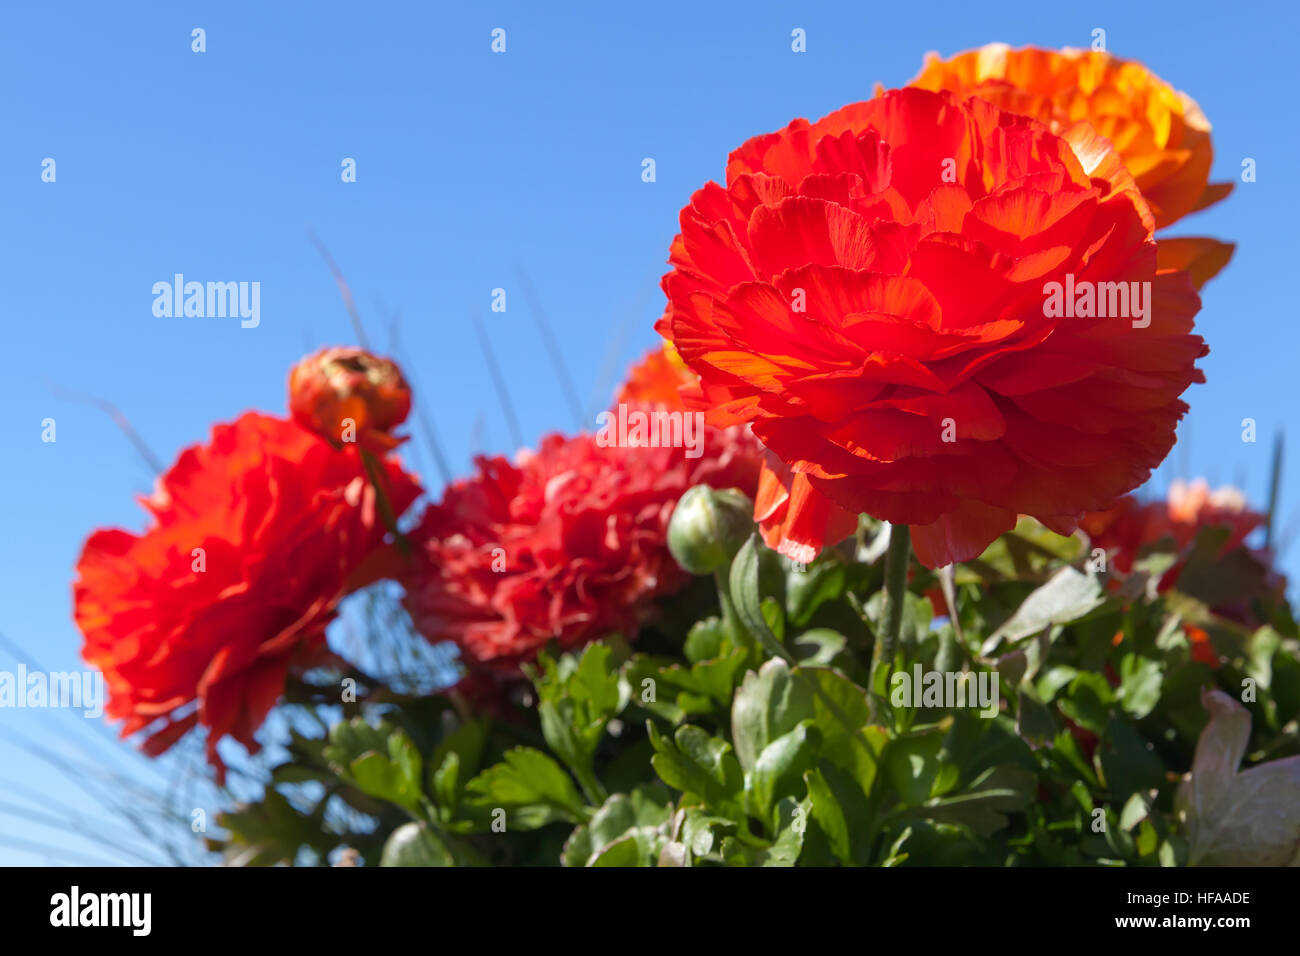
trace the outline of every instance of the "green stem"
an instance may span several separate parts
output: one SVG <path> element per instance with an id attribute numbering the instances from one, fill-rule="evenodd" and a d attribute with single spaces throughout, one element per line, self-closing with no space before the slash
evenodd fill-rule
<path id="1" fill-rule="evenodd" d="M 882 615 L 883 627 L 877 637 L 871 676 L 871 687 L 873 694 L 879 685 L 878 677 L 883 673 L 886 689 L 897 651 L 904 610 L 910 552 L 910 527 L 904 524 L 892 524 L 885 562 L 884 593 L 886 605 Z"/>
<path id="2" fill-rule="evenodd" d="M 573 768 L 581 789 L 593 809 L 598 809 L 608 798 L 608 793 L 597 777 L 591 767 L 584 766 Z"/>
<path id="3" fill-rule="evenodd" d="M 738 643 L 743 640 L 746 632 L 737 614 L 731 594 L 729 579 L 730 563 L 714 573 L 714 577 L 724 626 L 730 635 L 733 641 Z"/>
<path id="4" fill-rule="evenodd" d="M 396 546 L 401 555 L 410 555 L 411 545 L 398 528 L 395 515 L 383 481 L 379 460 L 372 452 L 363 448 L 360 453 L 367 477 L 376 494 L 376 502 L 381 518 L 387 530 L 393 535 Z"/>

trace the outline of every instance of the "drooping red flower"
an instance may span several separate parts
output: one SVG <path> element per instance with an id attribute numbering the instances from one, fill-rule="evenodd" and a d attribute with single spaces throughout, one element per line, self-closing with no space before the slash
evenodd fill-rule
<path id="1" fill-rule="evenodd" d="M 293 418 L 300 425 L 336 445 L 354 442 L 374 452 L 382 453 L 397 447 L 403 440 L 391 432 L 407 418 L 411 407 L 411 391 L 397 364 L 357 347 L 327 347 L 300 361 L 291 371 L 289 381 L 289 403 Z"/>
<path id="2" fill-rule="evenodd" d="M 336 449 L 290 421 L 250 412 L 231 423 L 215 426 L 210 443 L 188 447 L 160 479 L 153 495 L 140 501 L 153 518 L 148 531 L 100 530 L 89 536 L 79 560 L 74 591 L 76 621 L 84 637 L 83 659 L 103 672 L 111 695 L 106 714 L 123 722 L 123 737 L 150 728 L 144 749 L 153 756 L 165 751 L 197 723 L 207 728 L 207 759 L 222 773 L 217 743 L 229 735 L 255 753 L 254 733 L 282 693 L 288 672 L 306 668 L 326 656 L 325 631 L 342 596 L 397 570 L 356 448 Z M 395 462 L 385 462 L 386 492 L 397 510 L 405 509 L 420 492 L 414 480 Z"/>
<path id="3" fill-rule="evenodd" d="M 813 552 L 826 541 L 799 505 L 843 514 L 863 513 L 911 526 L 917 558 L 930 567 L 973 558 L 1025 513 L 1066 534 L 1085 512 L 1105 507 L 1143 481 L 1168 452 L 1185 405 L 1177 398 L 1191 382 L 1204 380 L 1193 362 L 1208 350 L 1190 330 L 1200 303 L 1188 274 L 1158 268 L 1150 211 L 1113 148 L 1083 122 L 1057 133 L 1032 118 L 1005 112 L 983 100 L 907 88 L 751 140 L 730 156 L 725 187 L 710 182 L 684 208 L 663 285 L 670 304 L 657 326 L 700 380 L 698 404 L 719 427 L 745 422 L 789 471 L 772 473 L 785 491 L 786 525 L 798 529 L 785 553 Z M 1106 318 L 1058 314 L 1052 284 L 1113 294 Z M 1118 304 L 1119 282 L 1147 297 L 1145 310 Z"/>
<path id="4" fill-rule="evenodd" d="M 755 498 L 755 520 L 759 522 L 764 542 L 774 550 L 804 564 L 812 563 L 823 545 L 833 545 L 854 534 L 858 524 L 858 515 L 844 509 L 815 489 L 807 474 L 797 473 L 769 451 L 764 456 L 758 492 Z"/>
<path id="5" fill-rule="evenodd" d="M 758 444 L 743 430 L 704 429 L 696 458 L 687 447 L 629 447 L 626 443 L 604 444 L 597 435 L 547 436 L 535 453 L 523 452 L 514 464 L 502 457 L 479 457 L 476 475 L 450 485 L 440 504 L 430 507 L 411 537 L 422 554 L 407 581 L 407 607 L 417 627 L 429 640 L 454 640 L 471 666 L 514 673 L 553 637 L 566 650 L 620 630 L 631 640 L 654 598 L 677 591 L 689 577 L 675 563 L 667 548 L 667 528 L 676 502 L 688 488 L 699 483 L 753 493 L 757 479 Z M 648 406 L 634 406 L 628 413 L 654 410 Z"/>

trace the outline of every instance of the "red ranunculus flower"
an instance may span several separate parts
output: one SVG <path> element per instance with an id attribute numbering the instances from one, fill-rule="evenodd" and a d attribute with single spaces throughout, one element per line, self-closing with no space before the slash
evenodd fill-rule
<path id="1" fill-rule="evenodd" d="M 223 774 L 217 743 L 230 735 L 254 753 L 258 747 L 253 735 L 279 697 L 290 669 L 305 668 L 326 656 L 325 631 L 342 596 L 396 570 L 359 455 L 355 449 L 339 451 L 292 422 L 248 412 L 232 424 L 215 426 L 210 444 L 189 447 L 160 479 L 154 495 L 141 501 L 154 520 L 145 534 L 100 529 L 88 538 L 79 561 L 74 614 L 85 639 L 83 658 L 103 671 L 110 693 L 107 715 L 124 721 L 123 736 L 152 727 L 143 749 L 157 756 L 197 723 L 207 728 L 207 759 Z M 417 484 L 394 462 L 385 463 L 389 499 L 400 512 L 419 495 Z"/>
<path id="2" fill-rule="evenodd" d="M 1145 547 L 1164 541 L 1171 542 L 1175 551 L 1180 552 L 1192 544 L 1201 528 L 1226 527 L 1231 531 L 1221 551 L 1225 554 L 1242 545 L 1246 537 L 1263 524 L 1265 516 L 1248 508 L 1242 491 L 1227 485 L 1212 492 L 1203 478 L 1190 483 L 1180 480 L 1172 481 L 1166 500 L 1141 504 L 1130 495 L 1120 499 L 1111 509 L 1086 515 L 1079 523 L 1088 534 L 1093 545 L 1111 553 L 1113 566 L 1126 574 Z M 1163 586 L 1172 586 L 1176 578 L 1177 565 L 1164 577 Z"/>
<path id="3" fill-rule="evenodd" d="M 843 108 L 814 124 L 798 119 L 782 131 L 754 138 L 730 155 L 725 187 L 710 182 L 684 208 L 663 285 L 670 305 L 657 327 L 701 381 L 697 403 L 719 427 L 744 422 L 789 470 L 771 473 L 786 491 L 787 553 L 798 556 L 823 545 L 826 524 L 791 513 L 803 508 L 860 513 L 911 526 L 917 557 L 930 568 L 976 556 L 1024 512 L 1067 534 L 1082 513 L 1104 507 L 1145 480 L 1173 445 L 1175 424 L 1187 408 L 1177 397 L 1201 376 L 1193 362 L 1208 350 L 1190 330 L 1200 302 L 1186 273 L 1158 269 L 1151 213 L 1113 148 L 1084 122 L 1057 133 L 1035 120 L 1002 111 L 985 100 L 908 88 Z M 1058 315 L 1052 288 L 1118 292 L 1118 282 L 1139 284 L 1129 317 L 1088 318 L 1086 305 Z M 1127 310 L 1110 297 L 1107 315 Z"/>
<path id="4" fill-rule="evenodd" d="M 1191 587 L 1193 596 L 1201 598 L 1205 580 L 1189 582 L 1183 580 L 1192 548 L 1203 528 L 1222 528 L 1229 532 L 1214 560 L 1225 563 L 1239 549 L 1246 548 L 1251 558 L 1245 563 L 1216 564 L 1211 574 L 1216 579 L 1221 572 L 1233 583 L 1229 588 L 1218 587 L 1212 609 L 1217 616 L 1234 620 L 1254 630 L 1269 617 L 1267 607 L 1284 599 L 1286 580 L 1273 566 L 1273 557 L 1265 550 L 1246 547 L 1245 539 L 1265 522 L 1266 517 L 1248 507 L 1243 492 L 1228 485 L 1212 491 L 1202 478 L 1189 483 L 1179 479 L 1171 483 L 1166 500 L 1141 503 L 1127 495 L 1108 510 L 1083 516 L 1079 526 L 1089 535 L 1092 547 L 1108 552 L 1113 570 L 1123 575 L 1131 572 L 1135 561 L 1150 552 L 1171 552 L 1177 559 L 1159 579 L 1158 588 L 1161 592 L 1177 587 Z M 1209 662 L 1214 653 L 1208 643 L 1197 645 L 1199 631 L 1185 624 L 1196 659 Z M 1117 590 L 1121 586 L 1117 580 L 1110 585 Z"/>
<path id="5" fill-rule="evenodd" d="M 736 487 L 752 495 L 757 479 L 758 444 L 743 430 L 703 429 L 700 457 L 688 457 L 689 448 L 603 445 L 595 435 L 547 436 L 535 453 L 522 451 L 514 464 L 502 457 L 477 459 L 478 474 L 450 485 L 441 503 L 429 508 L 412 539 L 423 553 L 407 583 L 407 606 L 418 629 L 431 640 L 453 639 L 470 665 L 514 673 L 553 637 L 567 650 L 619 630 L 631 638 L 655 597 L 676 591 L 688 577 L 675 563 L 666 544 L 668 523 L 677 499 L 692 485 L 703 483 L 716 488 Z"/>

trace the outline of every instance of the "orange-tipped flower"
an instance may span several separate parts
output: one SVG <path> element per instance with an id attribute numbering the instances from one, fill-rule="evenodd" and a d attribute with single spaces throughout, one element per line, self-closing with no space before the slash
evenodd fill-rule
<path id="1" fill-rule="evenodd" d="M 948 90 L 962 97 L 977 95 L 1008 111 L 1032 116 L 1059 131 L 1082 119 L 1114 144 L 1152 209 L 1158 229 L 1226 197 L 1232 184 L 1208 184 L 1213 154 L 1209 124 L 1196 102 L 1137 62 L 1124 60 L 1103 51 L 1066 49 L 1059 52 L 1029 47 L 1015 51 L 1000 42 L 944 60 L 931 53 L 921 72 L 910 85 L 932 90 Z"/>
<path id="2" fill-rule="evenodd" d="M 405 440 L 390 433 L 408 417 L 411 406 L 411 391 L 398 366 L 392 361 L 356 347 L 327 347 L 299 362 L 291 372 L 289 380 L 290 408 L 295 421 L 336 445 L 355 442 L 364 448 L 381 453 L 391 450 Z"/>
<path id="3" fill-rule="evenodd" d="M 646 403 L 681 408 L 680 388 L 697 384 L 697 379 L 687 368 L 670 342 L 665 342 L 661 347 L 652 349 L 629 371 L 627 380 L 621 385 L 617 398 L 618 403 Z"/>

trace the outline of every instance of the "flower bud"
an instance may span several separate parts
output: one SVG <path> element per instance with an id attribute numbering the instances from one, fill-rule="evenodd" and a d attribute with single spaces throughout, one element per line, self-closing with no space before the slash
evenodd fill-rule
<path id="1" fill-rule="evenodd" d="M 329 347 L 303 359 L 292 370 L 289 378 L 290 410 L 295 421 L 304 428 L 322 436 L 335 445 L 354 442 L 370 450 L 382 453 L 396 447 L 403 439 L 390 434 L 409 414 L 411 403 L 410 390 L 397 364 L 362 349 L 351 347 Z"/>
<path id="2" fill-rule="evenodd" d="M 450 851 L 438 835 L 424 823 L 408 822 L 395 829 L 388 838 L 382 850 L 380 867 L 434 867 L 455 865 Z"/>
<path id="3" fill-rule="evenodd" d="M 697 485 L 687 490 L 678 501 L 668 527 L 668 546 L 673 556 L 681 567 L 694 574 L 705 575 L 726 567 L 753 531 L 753 502 L 737 489 L 716 490 L 706 485 Z"/>

